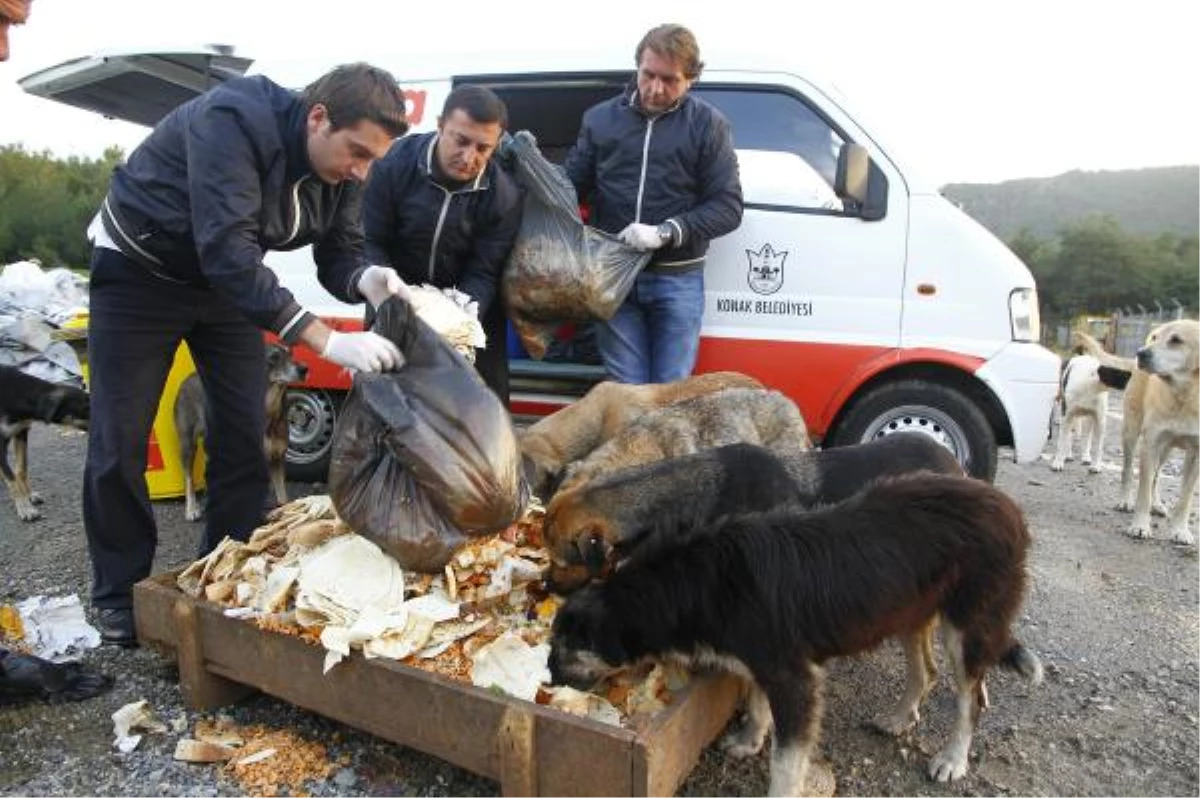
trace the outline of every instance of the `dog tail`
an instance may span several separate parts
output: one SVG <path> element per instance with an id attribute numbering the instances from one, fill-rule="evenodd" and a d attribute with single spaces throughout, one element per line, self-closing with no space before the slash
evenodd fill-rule
<path id="1" fill-rule="evenodd" d="M 1001 658 L 1000 664 L 1018 673 L 1036 685 L 1041 684 L 1044 677 L 1043 667 L 1038 657 L 1018 641 L 1013 641 L 1009 648 Z"/>
<path id="2" fill-rule="evenodd" d="M 1117 390 L 1124 390 L 1132 375 L 1131 370 L 1104 365 L 1098 367 L 1097 376 L 1101 383 L 1110 388 Z"/>
<path id="3" fill-rule="evenodd" d="M 1082 347 L 1085 353 L 1094 357 L 1103 365 L 1116 369 L 1132 372 L 1136 369 L 1136 362 L 1130 358 L 1126 358 L 1110 353 L 1095 339 L 1084 331 L 1076 330 L 1072 335 L 1078 346 Z"/>

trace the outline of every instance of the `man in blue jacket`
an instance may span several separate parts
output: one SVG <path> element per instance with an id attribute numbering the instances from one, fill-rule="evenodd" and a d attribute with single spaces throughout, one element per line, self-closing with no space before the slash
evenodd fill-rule
<path id="1" fill-rule="evenodd" d="M 263 519 L 269 479 L 263 448 L 266 378 L 263 330 L 275 333 L 287 344 L 303 343 L 326 359 L 351 370 L 376 371 L 399 367 L 403 359 L 394 344 L 371 332 L 338 333 L 301 307 L 263 261 L 264 252 L 312 244 L 320 282 L 338 300 L 376 304 L 407 289 L 392 269 L 365 265 L 360 190 L 369 168 L 407 128 L 402 95 L 392 75 L 363 63 L 335 68 L 298 94 L 261 77 L 234 79 L 178 107 L 166 116 L 115 172 L 100 211 L 89 232 L 93 240 L 88 351 L 92 417 L 83 483 L 83 515 L 92 563 L 92 596 L 103 641 L 121 645 L 135 644 L 131 599 L 132 585 L 149 574 L 158 535 L 144 477 L 148 438 L 162 390 L 180 340 L 187 341 L 208 400 L 207 524 L 201 553 L 211 550 L 225 535 L 244 540 Z"/>
<path id="2" fill-rule="evenodd" d="M 579 137 L 564 166 L 582 201 L 591 203 L 591 225 L 618 235 L 627 245 L 656 251 L 613 319 L 597 325 L 597 344 L 610 378 L 625 383 L 670 382 L 690 375 L 696 362 L 704 303 L 703 271 L 708 242 L 737 228 L 742 218 L 742 195 L 730 125 L 715 108 L 688 93 L 704 67 L 694 35 L 682 25 L 665 24 L 648 31 L 636 48 L 637 79 L 620 95 L 586 111 Z"/>
<path id="3" fill-rule="evenodd" d="M 455 87 L 446 98 L 436 131 L 401 139 L 373 169 L 365 191 L 363 220 L 369 261 L 395 268 L 406 283 L 458 288 L 475 302 L 487 340 L 486 348 L 477 352 L 476 369 L 503 402 L 508 402 L 508 374 L 505 309 L 499 292 L 501 272 L 516 238 L 522 215 L 521 193 L 514 180 L 492 160 L 507 125 L 507 107 L 493 91 L 481 86 L 466 84 Z"/>

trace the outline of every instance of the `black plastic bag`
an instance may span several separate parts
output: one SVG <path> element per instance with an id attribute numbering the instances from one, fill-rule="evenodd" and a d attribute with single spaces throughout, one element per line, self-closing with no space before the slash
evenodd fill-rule
<path id="1" fill-rule="evenodd" d="M 519 449 L 509 413 L 465 359 L 420 318 L 406 301 L 393 297 L 380 306 L 373 330 L 396 343 L 407 362 L 398 372 L 357 375 L 339 417 L 329 472 L 329 492 L 340 517 L 357 532 L 376 543 L 408 570 L 439 572 L 466 537 L 500 531 L 520 518 L 530 494 L 522 476 Z"/>
<path id="2" fill-rule="evenodd" d="M 503 293 L 514 328 L 531 357 L 541 360 L 553 338 L 553 330 L 564 321 L 610 320 L 625 300 L 639 273 L 651 257 L 651 253 L 626 246 L 615 236 L 583 224 L 573 186 L 560 169 L 546 160 L 528 138 L 516 136 L 509 145 L 509 159 L 515 178 L 526 189 L 521 227 L 503 273 Z"/>

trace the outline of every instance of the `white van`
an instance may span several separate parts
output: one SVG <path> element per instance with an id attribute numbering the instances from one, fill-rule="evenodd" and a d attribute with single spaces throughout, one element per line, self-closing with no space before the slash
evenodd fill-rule
<path id="1" fill-rule="evenodd" d="M 827 445 L 848 444 L 904 430 L 921 430 L 948 446 L 975 476 L 991 479 L 995 472 L 999 447 L 1010 447 L 1018 463 L 1036 459 L 1047 438 L 1060 365 L 1058 357 L 1039 345 L 1038 299 L 1032 273 L 1006 246 L 911 172 L 847 110 L 843 99 L 806 76 L 741 60 L 728 64 L 711 58 L 693 92 L 720 109 L 733 125 L 746 209 L 741 227 L 711 244 L 706 267 L 706 305 L 697 371 L 736 370 L 750 375 L 796 400 L 815 439 Z M 449 89 L 460 81 L 488 85 L 508 103 L 511 130 L 529 129 L 550 160 L 561 160 L 574 142 L 584 109 L 619 92 L 633 74 L 630 54 L 623 49 L 607 61 L 548 64 L 533 53 L 511 54 L 534 65 L 498 68 L 494 62 L 463 54 L 458 74 L 414 81 L 425 65 L 404 63 L 403 55 L 369 60 L 394 72 L 405 88 L 413 131 L 431 130 Z M 195 92 L 247 70 L 252 63 L 224 48 L 203 48 L 189 53 L 115 55 L 71 62 L 27 76 L 20 83 L 29 92 L 149 125 Z M 543 415 L 567 403 L 604 375 L 597 361 L 577 362 L 587 347 L 563 345 L 565 361 L 537 362 L 526 359 L 510 343 L 514 415 Z M 326 463 L 336 410 L 349 382 L 330 368 L 317 367 L 294 397 L 292 473 L 317 476 Z M 333 302 L 317 285 L 306 249 L 270 259 L 302 302 L 349 327 L 358 323 L 362 310 Z M 303 86 L 333 64 L 293 63 L 256 69 L 286 85 Z"/>

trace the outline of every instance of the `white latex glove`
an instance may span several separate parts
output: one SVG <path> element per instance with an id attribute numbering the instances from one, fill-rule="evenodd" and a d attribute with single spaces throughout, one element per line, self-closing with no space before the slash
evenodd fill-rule
<path id="1" fill-rule="evenodd" d="M 377 308 L 392 295 L 397 295 L 408 301 L 412 301 L 411 289 L 399 276 L 393 268 L 376 265 L 372 265 L 363 271 L 357 286 L 360 293 L 373 307 Z"/>
<path id="2" fill-rule="evenodd" d="M 348 333 L 331 331 L 322 354 L 323 358 L 348 369 L 363 372 L 376 372 L 399 369 L 404 363 L 404 357 L 393 342 L 371 331 Z"/>
<path id="3" fill-rule="evenodd" d="M 654 250 L 663 246 L 664 242 L 660 237 L 656 226 L 637 223 L 631 223 L 618 234 L 618 238 L 628 246 L 644 250 Z"/>

